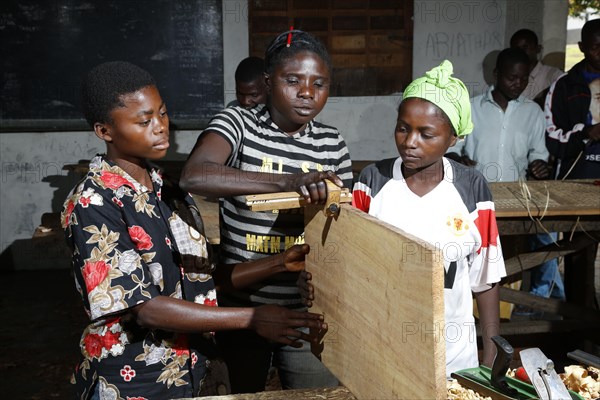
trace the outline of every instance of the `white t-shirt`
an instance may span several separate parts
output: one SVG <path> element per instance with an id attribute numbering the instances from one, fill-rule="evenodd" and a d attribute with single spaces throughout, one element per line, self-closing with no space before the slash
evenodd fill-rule
<path id="1" fill-rule="evenodd" d="M 445 305 L 445 327 L 443 332 L 446 342 L 446 373 L 449 377 L 453 371 L 478 366 L 477 344 L 473 308 L 472 292 L 485 291 L 506 275 L 491 194 L 484 178 L 478 171 L 443 158 L 445 178 L 429 193 L 421 197 L 412 192 L 406 183 L 401 171 L 402 158 L 384 160 L 368 166 L 361 172 L 353 191 L 353 204 L 364 211 L 411 234 L 440 249 L 444 258 L 445 276 L 444 301 Z"/>

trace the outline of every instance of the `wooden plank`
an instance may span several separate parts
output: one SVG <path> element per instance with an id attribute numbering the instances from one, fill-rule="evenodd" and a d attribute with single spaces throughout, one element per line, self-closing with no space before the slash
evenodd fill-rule
<path id="1" fill-rule="evenodd" d="M 554 244 L 547 245 L 532 252 L 526 253 L 522 253 L 505 261 L 506 272 L 508 276 L 527 270 L 557 257 L 563 257 L 583 249 L 593 244 L 597 243 L 598 240 L 593 238 L 595 236 L 600 236 L 597 232 L 591 232 L 590 236 L 584 235 L 579 235 L 572 241 L 567 238 L 561 240 Z"/>
<path id="2" fill-rule="evenodd" d="M 547 312 L 577 319 L 600 322 L 600 310 L 588 308 L 568 303 L 555 299 L 546 298 L 538 296 L 525 292 L 500 286 L 500 300 L 516 304 L 525 305 L 535 310 Z"/>
<path id="3" fill-rule="evenodd" d="M 182 400 L 278 400 L 282 399 L 293 400 L 321 400 L 325 399 L 330 400 L 356 400 L 356 397 L 346 387 L 340 386 L 333 388 L 322 388 L 310 389 L 290 390 L 268 391 L 250 394 L 242 394 L 215 396 L 200 397 L 192 399 L 179 399 Z"/>
<path id="4" fill-rule="evenodd" d="M 323 312 L 330 328 L 324 339 L 323 362 L 358 399 L 389 398 L 446 398 L 445 369 L 445 342 L 442 334 L 444 322 L 443 268 L 441 255 L 431 246 L 419 245 L 415 238 L 344 203 L 337 219 L 327 218 L 315 207 L 305 208 L 305 241 L 312 247 L 305 266 L 313 275 L 315 290 L 315 312 Z"/>
<path id="5" fill-rule="evenodd" d="M 192 197 L 200 212 L 204 225 L 205 233 L 206 237 L 210 244 L 216 245 L 220 244 L 219 214 L 219 203 L 217 199 L 211 199 L 201 196 L 192 194 Z"/>
<path id="6" fill-rule="evenodd" d="M 501 182 L 489 183 L 492 193 L 498 218 L 507 217 L 516 217 L 567 216 L 600 215 L 600 186 L 594 184 L 594 180 L 548 181 L 526 181 L 526 187 L 517 182 Z"/>
<path id="7" fill-rule="evenodd" d="M 532 321 L 523 321 L 500 323 L 500 329 L 499 334 L 503 336 L 514 335 L 521 335 L 541 333 L 555 333 L 575 331 L 592 331 L 595 329 L 600 329 L 600 324 L 587 321 L 575 320 L 534 320 Z M 478 336 L 481 336 L 480 332 L 478 327 Z"/>

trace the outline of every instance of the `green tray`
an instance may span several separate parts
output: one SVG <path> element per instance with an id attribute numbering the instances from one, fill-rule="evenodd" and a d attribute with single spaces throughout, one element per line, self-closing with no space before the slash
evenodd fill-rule
<path id="1" fill-rule="evenodd" d="M 533 385 L 527 383 L 517 379 L 507 376 L 506 380 L 509 386 L 517 390 L 519 394 L 519 398 L 538 399 L 537 393 Z M 455 372 L 458 374 L 465 373 L 469 373 L 479 378 L 483 381 L 489 383 L 485 385 L 491 390 L 500 394 L 502 394 L 497 391 L 489 384 L 491 375 L 491 369 L 482 365 L 476 368 L 465 369 Z M 573 391 L 569 390 L 569 394 L 571 395 L 571 399 L 576 400 L 585 400 L 585 398 Z"/>

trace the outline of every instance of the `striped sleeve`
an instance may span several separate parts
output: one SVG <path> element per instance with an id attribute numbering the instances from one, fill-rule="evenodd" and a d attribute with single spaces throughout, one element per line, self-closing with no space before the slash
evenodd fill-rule
<path id="1" fill-rule="evenodd" d="M 201 135 L 209 132 L 214 132 L 226 140 L 231 146 L 232 150 L 230 158 L 226 161 L 228 166 L 233 166 L 243 140 L 245 131 L 243 117 L 241 113 L 246 111 L 238 107 L 229 107 L 216 114 L 210 121 L 206 129 L 202 133 Z"/>

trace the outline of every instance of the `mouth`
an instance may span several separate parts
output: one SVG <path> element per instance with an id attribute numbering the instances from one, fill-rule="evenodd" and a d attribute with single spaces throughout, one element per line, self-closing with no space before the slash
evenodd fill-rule
<path id="1" fill-rule="evenodd" d="M 294 109 L 296 113 L 302 116 L 310 116 L 313 112 L 314 109 L 312 107 L 308 106 L 295 106 Z"/>
<path id="2" fill-rule="evenodd" d="M 419 157 L 411 153 L 401 153 L 401 156 L 404 161 L 412 161 L 420 159 Z"/>
<path id="3" fill-rule="evenodd" d="M 168 149 L 170 145 L 168 139 L 165 139 L 158 142 L 153 145 L 153 148 L 157 150 L 163 150 Z"/>

